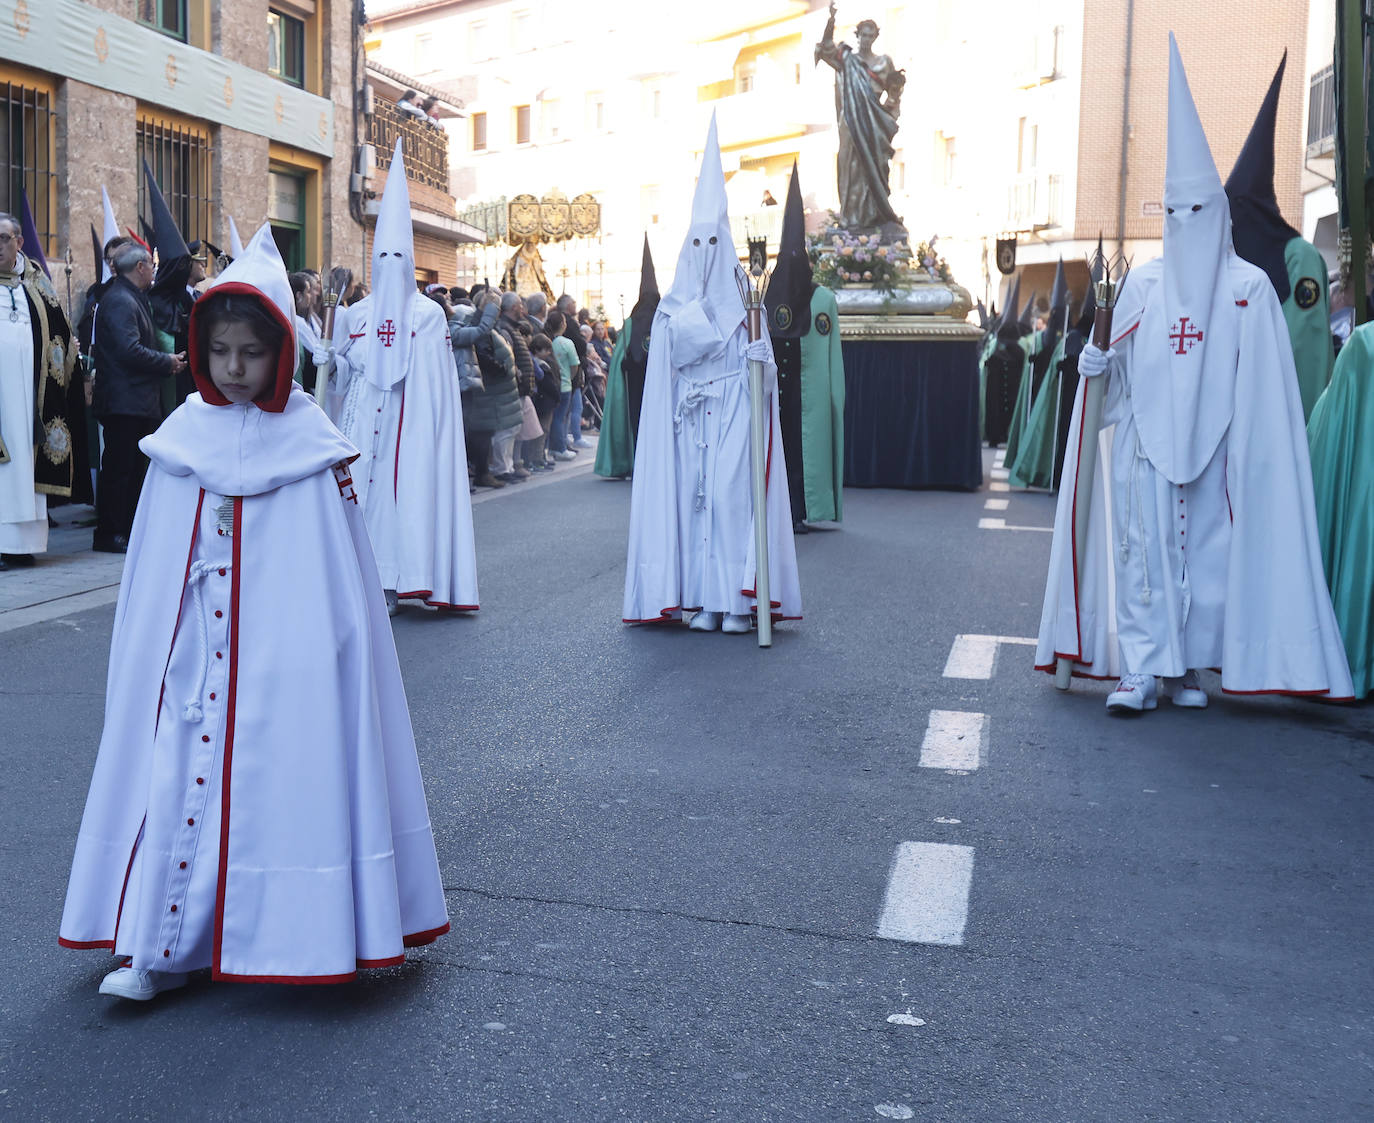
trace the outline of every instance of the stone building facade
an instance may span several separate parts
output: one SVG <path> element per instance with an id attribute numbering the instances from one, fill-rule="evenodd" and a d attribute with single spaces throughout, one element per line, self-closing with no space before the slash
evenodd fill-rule
<path id="1" fill-rule="evenodd" d="M 19 209 L 21 187 L 27 195 L 59 292 L 66 293 L 61 261 L 71 249 L 74 303 L 94 276 L 90 229 L 102 230 L 101 186 L 108 191 L 119 226 L 137 231 L 149 214 L 141 166 L 146 158 L 188 241 L 202 238 L 227 251 L 231 216 L 245 241 L 265 222 L 270 222 L 289 268 L 347 266 L 365 278 L 375 202 L 385 180 L 386 159 L 368 160 L 372 118 L 380 99 L 372 95 L 362 49 L 362 4 L 352 0 L 0 0 L 0 101 L 7 101 L 0 141 L 0 209 Z M 419 280 L 450 264 L 464 236 L 454 217 L 453 200 L 440 190 L 421 202 L 439 213 L 437 235 L 416 231 L 427 262 Z"/>

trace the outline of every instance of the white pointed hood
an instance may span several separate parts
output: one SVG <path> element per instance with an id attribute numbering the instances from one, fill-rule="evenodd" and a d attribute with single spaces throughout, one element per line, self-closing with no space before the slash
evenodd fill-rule
<path id="1" fill-rule="evenodd" d="M 101 189 L 103 216 L 102 249 L 112 239 L 120 235 L 120 230 L 114 214 L 112 204 L 105 187 L 102 183 Z M 112 272 L 108 264 L 103 265 L 102 282 L 110 280 Z"/>
<path id="2" fill-rule="evenodd" d="M 412 347 L 412 303 L 417 297 L 414 260 L 413 233 L 408 187 L 400 138 L 398 138 L 389 170 L 376 223 L 371 264 L 371 287 L 365 357 L 365 377 L 380 389 L 389 389 L 406 378 Z"/>
<path id="3" fill-rule="evenodd" d="M 675 367 L 718 354 L 746 315 L 736 278 L 741 271 L 730 228 L 724 177 L 718 142 L 716 120 L 713 113 L 693 202 L 691 224 L 680 253 L 671 287 L 659 303 L 659 310 L 673 319 L 673 354 Z"/>
<path id="4" fill-rule="evenodd" d="M 230 256 L 236 259 L 244 253 L 244 247 L 237 227 L 235 221 L 232 216 L 228 216 L 228 221 Z"/>
<path id="5" fill-rule="evenodd" d="M 1231 421 L 1237 367 L 1239 316 L 1229 278 L 1229 260 L 1233 254 L 1229 204 L 1196 109 L 1173 34 L 1171 32 L 1164 235 L 1163 278 L 1150 295 L 1141 318 L 1131 376 L 1139 391 L 1132 399 L 1142 446 L 1153 465 L 1172 482 L 1180 484 L 1196 480 L 1213 456 Z"/>

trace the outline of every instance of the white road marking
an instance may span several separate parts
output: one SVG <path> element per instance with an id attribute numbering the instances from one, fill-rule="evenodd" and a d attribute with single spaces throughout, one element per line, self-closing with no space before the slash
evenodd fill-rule
<path id="1" fill-rule="evenodd" d="M 1007 482 L 994 481 L 989 483 L 988 487 L 991 492 L 1000 492 L 1005 493 L 1010 491 L 1010 486 Z"/>
<path id="2" fill-rule="evenodd" d="M 990 679 L 994 671 L 1000 645 L 1036 646 L 1037 640 L 1033 638 L 987 635 L 962 634 L 956 635 L 942 677 L 968 679 Z"/>
<path id="3" fill-rule="evenodd" d="M 925 1020 L 914 1016 L 909 1013 L 899 1013 L 888 1016 L 887 1022 L 891 1024 L 906 1026 L 917 1027 L 923 1026 L 927 1024 Z"/>
<path id="4" fill-rule="evenodd" d="M 919 758 L 919 766 L 925 768 L 977 770 L 982 761 L 990 723 L 987 714 L 936 709 L 931 711 Z"/>
<path id="5" fill-rule="evenodd" d="M 914 1118 L 914 1111 L 909 1105 L 884 1103 L 875 1105 L 875 1111 L 878 1116 L 886 1119 L 903 1120 L 909 1120 Z"/>
<path id="6" fill-rule="evenodd" d="M 1006 449 L 1002 448 L 995 451 L 993 462 L 995 467 L 1001 467 L 1004 465 L 1006 456 Z"/>
<path id="7" fill-rule="evenodd" d="M 967 921 L 975 850 L 965 846 L 907 841 L 899 844 L 890 870 L 885 900 L 878 925 L 878 937 L 907 942 L 953 946 L 963 945 Z"/>
<path id="8" fill-rule="evenodd" d="M 985 510 L 1002 511 L 1008 510 L 1009 505 L 1009 499 L 1003 498 L 990 498 L 985 501 Z"/>
<path id="9" fill-rule="evenodd" d="M 7 611 L 0 615 L 0 633 L 6 632 L 32 624 L 57 619 L 70 614 L 114 603 L 118 597 L 120 587 L 118 582 L 111 585 L 60 597 L 50 601 Z"/>
<path id="10" fill-rule="evenodd" d="M 994 467 L 991 471 L 991 475 L 994 480 L 1005 480 L 1009 479 L 1009 470 L 1004 467 Z"/>
<path id="11" fill-rule="evenodd" d="M 960 825 L 963 821 L 957 818 L 945 817 L 936 817 L 933 822 L 946 825 Z"/>
<path id="12" fill-rule="evenodd" d="M 1053 533 L 1053 527 L 1041 527 L 1014 525 L 1007 524 L 1004 518 L 993 518 L 985 517 L 979 519 L 979 529 L 1005 530 L 1012 531 L 1027 531 Z"/>

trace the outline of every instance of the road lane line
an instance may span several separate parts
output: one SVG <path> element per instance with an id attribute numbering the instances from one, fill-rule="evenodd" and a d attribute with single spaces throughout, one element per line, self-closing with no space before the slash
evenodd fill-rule
<path id="1" fill-rule="evenodd" d="M 1009 506 L 1009 499 L 1003 498 L 990 498 L 985 501 L 985 509 L 995 511 L 1006 511 Z"/>
<path id="2" fill-rule="evenodd" d="M 994 467 L 991 471 L 991 477 L 995 480 L 1009 480 L 1009 470 L 1004 467 Z"/>
<path id="3" fill-rule="evenodd" d="M 967 921 L 974 860 L 974 848 L 957 845 L 906 841 L 899 844 L 891 865 L 885 898 L 878 926 L 878 937 L 907 942 L 953 946 L 963 945 Z"/>
<path id="4" fill-rule="evenodd" d="M 978 528 L 982 529 L 1016 531 L 1025 531 L 1049 533 L 1053 533 L 1053 527 L 1042 527 L 1015 525 L 1008 525 L 1004 518 L 983 517 L 979 519 Z"/>
<path id="5" fill-rule="evenodd" d="M 978 770 L 984 757 L 990 721 L 984 713 L 941 710 L 931 711 L 919 758 L 919 766 L 923 768 Z"/>
<path id="6" fill-rule="evenodd" d="M 994 672 L 999 646 L 1005 644 L 1036 647 L 1037 642 L 1035 638 L 969 634 L 960 634 L 955 637 L 942 677 L 966 679 L 990 679 Z"/>
<path id="7" fill-rule="evenodd" d="M 995 481 L 989 484 L 989 490 L 993 492 L 1001 492 L 1005 493 L 1010 491 L 1010 486 L 1007 482 Z"/>

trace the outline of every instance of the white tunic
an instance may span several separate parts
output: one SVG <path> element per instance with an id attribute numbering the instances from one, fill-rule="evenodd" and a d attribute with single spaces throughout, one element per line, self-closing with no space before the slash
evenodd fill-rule
<path id="1" fill-rule="evenodd" d="M 0 286 L 0 431 L 11 459 L 0 467 L 0 552 L 15 554 L 41 553 L 47 550 L 48 533 L 46 496 L 34 491 L 34 361 L 31 320 L 25 292 L 22 285 L 11 288 Z"/>
<path id="2" fill-rule="evenodd" d="M 430 300 L 417 296 L 411 304 L 409 369 L 392 377 L 373 378 L 365 368 L 371 302 L 366 299 L 338 314 L 335 326 L 336 374 L 331 411 L 341 431 L 363 454 L 353 466 L 353 476 L 384 587 L 443 609 L 476 610 L 479 603 L 463 424 L 456 368 L 442 311 Z"/>

